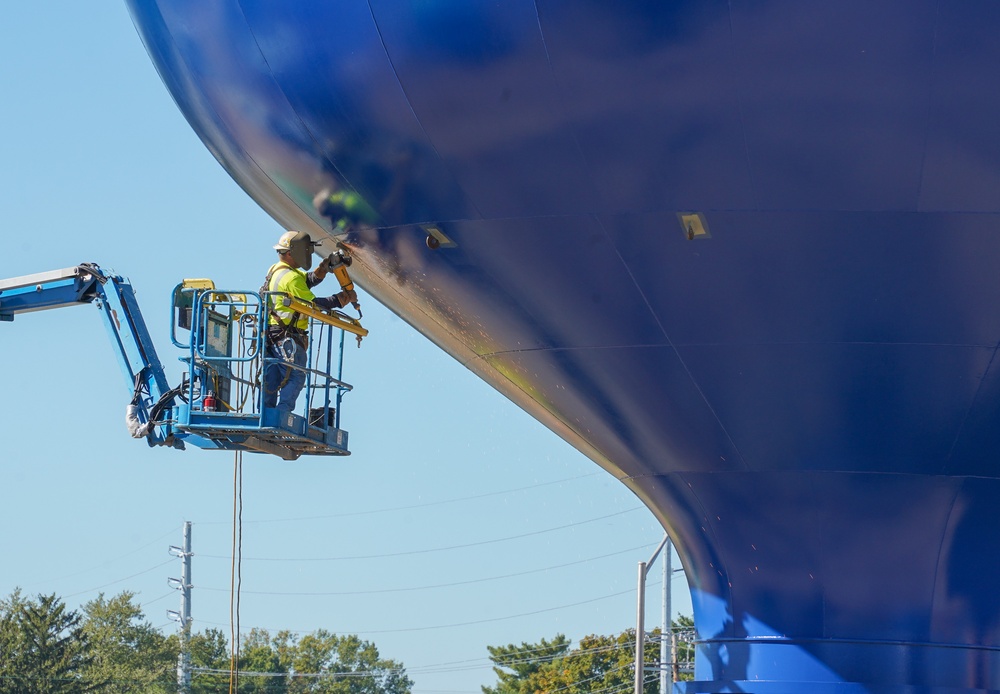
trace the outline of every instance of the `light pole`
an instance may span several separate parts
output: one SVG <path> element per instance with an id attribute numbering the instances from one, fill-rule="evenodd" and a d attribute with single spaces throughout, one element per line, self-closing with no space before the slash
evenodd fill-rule
<path id="1" fill-rule="evenodd" d="M 639 562 L 638 567 L 637 623 L 636 630 L 635 679 L 634 694 L 642 694 L 644 679 L 644 635 L 645 585 L 646 576 L 650 567 L 655 561 L 660 552 L 669 542 L 669 536 L 665 533 L 663 539 L 647 562 Z"/>
<path id="2" fill-rule="evenodd" d="M 662 565 L 663 567 L 663 583 L 662 587 L 663 595 L 661 619 L 660 666 L 660 694 L 668 694 L 668 662 L 673 662 L 673 657 L 668 661 L 668 652 L 672 651 L 673 634 L 672 629 L 672 599 L 671 582 L 673 574 L 672 567 L 672 548 L 671 543 L 667 537 Z M 673 668 L 671 667 L 671 679 Z"/>

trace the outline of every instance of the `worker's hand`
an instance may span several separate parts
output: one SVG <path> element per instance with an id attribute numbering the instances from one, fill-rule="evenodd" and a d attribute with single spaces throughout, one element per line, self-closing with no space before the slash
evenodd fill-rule
<path id="1" fill-rule="evenodd" d="M 357 293 L 353 290 L 346 290 L 334 295 L 333 299 L 338 302 L 341 308 L 345 307 L 349 304 L 357 303 Z"/>
<path id="2" fill-rule="evenodd" d="M 329 272 L 333 259 L 333 255 L 330 255 L 321 262 L 313 273 L 317 283 L 323 280 Z"/>

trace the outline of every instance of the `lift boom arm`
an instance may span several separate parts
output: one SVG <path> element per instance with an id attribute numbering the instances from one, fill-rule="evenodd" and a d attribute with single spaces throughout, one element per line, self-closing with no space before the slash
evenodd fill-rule
<path id="1" fill-rule="evenodd" d="M 133 400 L 129 415 L 137 418 L 136 425 L 145 425 L 153 406 L 170 393 L 168 382 L 136 300 L 132 285 L 123 277 L 106 274 L 95 264 L 83 264 L 73 267 L 4 280 L 0 280 L 0 321 L 13 321 L 18 314 L 89 303 L 95 304 L 99 309 Z M 141 428 L 152 446 L 166 444 L 180 447 L 180 442 L 164 436 L 159 425 Z"/>

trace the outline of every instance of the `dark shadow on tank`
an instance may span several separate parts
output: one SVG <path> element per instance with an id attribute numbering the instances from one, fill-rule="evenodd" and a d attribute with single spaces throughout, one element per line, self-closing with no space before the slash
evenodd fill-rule
<path id="1" fill-rule="evenodd" d="M 728 618 L 723 622 L 719 631 L 707 640 L 703 648 L 704 656 L 711 668 L 713 692 L 746 692 L 738 683 L 747 680 L 750 655 L 750 645 L 747 640 L 746 615 L 739 611 L 734 618 L 731 608 L 727 608 Z"/>
<path id="2" fill-rule="evenodd" d="M 954 530 L 947 562 L 947 590 L 949 597 L 963 605 L 963 621 L 968 632 L 965 639 L 968 643 L 995 645 L 1000 637 L 1000 591 L 996 590 L 1000 582 L 1000 548 L 995 531 L 997 518 L 996 494 L 981 495 L 969 500 Z M 975 670 L 969 676 L 970 686 L 982 687 L 993 686 L 988 658 L 978 656 L 969 665 Z"/>

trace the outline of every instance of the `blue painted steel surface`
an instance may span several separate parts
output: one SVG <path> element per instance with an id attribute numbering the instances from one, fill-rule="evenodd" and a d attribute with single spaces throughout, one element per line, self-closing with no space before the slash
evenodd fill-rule
<path id="1" fill-rule="evenodd" d="M 378 213 L 343 235 L 364 288 L 635 491 L 668 527 L 687 570 L 701 639 L 697 678 L 684 692 L 980 692 L 1000 690 L 1000 535 L 997 531 L 1000 376 L 993 362 L 1000 339 L 1000 232 L 1000 41 L 1000 5 L 986 0 L 756 0 L 366 0 L 266 2 L 262 0 L 128 0 L 136 25 L 164 81 L 194 129 L 242 187 L 284 226 L 328 234 L 339 215 L 322 216 L 311 203 L 319 191 L 354 191 Z M 687 240 L 677 215 L 700 212 L 711 237 Z M 433 225 L 457 246 L 428 250 L 424 226 Z"/>

